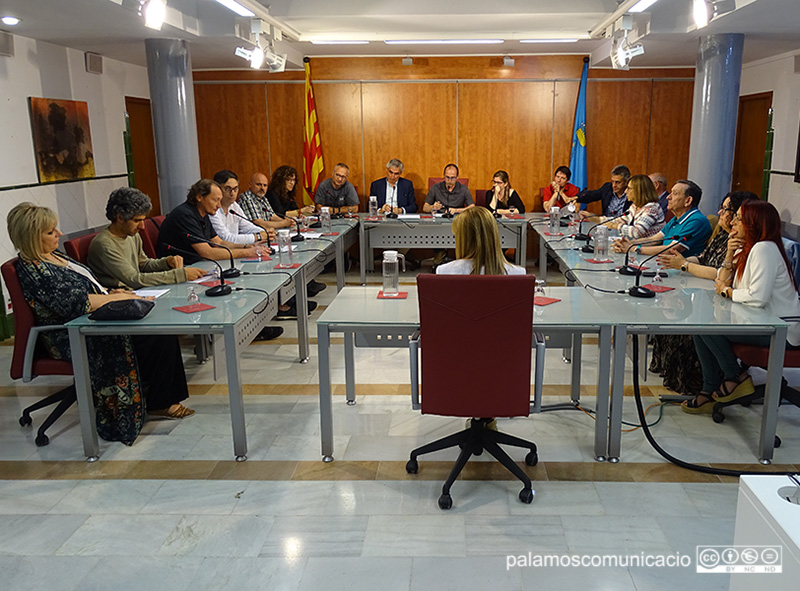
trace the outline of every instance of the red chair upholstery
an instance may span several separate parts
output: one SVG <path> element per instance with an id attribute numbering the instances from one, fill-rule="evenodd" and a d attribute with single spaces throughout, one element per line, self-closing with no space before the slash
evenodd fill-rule
<path id="1" fill-rule="evenodd" d="M 141 237 L 142 237 L 143 249 L 146 255 L 151 258 L 158 258 L 156 252 L 156 247 L 158 240 L 158 235 L 165 216 L 154 216 L 154 217 L 146 219 L 144 229 L 140 233 Z"/>
<path id="2" fill-rule="evenodd" d="M 486 207 L 487 203 L 486 196 L 489 191 L 487 190 L 475 190 L 474 200 L 476 206 L 481 206 Z"/>
<path id="3" fill-rule="evenodd" d="M 429 177 L 428 182 L 428 191 L 436 184 L 444 181 L 444 177 Z M 467 188 L 469 183 L 469 178 L 463 178 L 460 177 L 456 180 Z"/>
<path id="4" fill-rule="evenodd" d="M 3 264 L 0 269 L 11 299 L 14 312 L 14 322 L 15 336 L 10 375 L 12 379 L 22 379 L 25 383 L 40 375 L 73 375 L 72 362 L 63 360 L 56 360 L 42 355 L 37 351 L 36 340 L 39 332 L 65 328 L 61 325 L 36 327 L 34 314 L 24 297 L 19 281 L 16 269 L 17 257 Z M 19 421 L 23 427 L 31 424 L 30 412 L 58 403 L 58 405 L 42 424 L 35 439 L 37 446 L 47 445 L 50 441 L 44 432 L 76 401 L 75 388 L 74 384 L 24 409 Z"/>
<path id="5" fill-rule="evenodd" d="M 64 242 L 64 247 L 67 255 L 85 265 L 87 260 L 89 247 L 92 241 L 99 232 L 94 232 Z"/>
<path id="6" fill-rule="evenodd" d="M 526 460 L 527 465 L 536 465 L 538 458 L 536 444 L 484 427 L 494 417 L 528 416 L 530 411 L 532 323 L 535 280 L 534 275 L 514 276 L 441 276 L 425 274 L 417 276 L 420 318 L 420 341 L 422 345 L 422 414 L 483 418 L 471 420 L 470 428 L 428 444 L 412 451 L 406 468 L 409 473 L 417 473 L 419 455 L 459 445 L 462 449 L 438 500 L 440 508 L 449 509 L 453 502 L 448 492 L 471 455 L 479 455 L 484 448 L 524 483 L 519 499 L 528 503 L 534 498 L 530 479 L 497 444 L 501 443 L 529 449 Z M 504 351 L 504 367 L 500 369 L 473 362 L 476 343 L 485 351 Z"/>

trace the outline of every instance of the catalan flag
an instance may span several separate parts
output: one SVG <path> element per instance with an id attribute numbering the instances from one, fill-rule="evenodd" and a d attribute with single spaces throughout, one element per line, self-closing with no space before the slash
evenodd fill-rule
<path id="1" fill-rule="evenodd" d="M 587 170 L 586 143 L 586 92 L 589 62 L 589 58 L 584 58 L 584 64 L 579 89 L 578 98 L 575 115 L 571 146 L 570 164 L 569 166 L 572 173 L 571 182 L 581 190 L 586 189 L 588 185 Z"/>
<path id="2" fill-rule="evenodd" d="M 311 81 L 309 58 L 304 59 L 305 78 L 304 140 L 303 147 L 303 201 L 305 205 L 312 205 L 314 201 L 314 195 L 319 185 L 323 181 L 322 172 L 324 167 L 320 136 L 314 96 Z"/>

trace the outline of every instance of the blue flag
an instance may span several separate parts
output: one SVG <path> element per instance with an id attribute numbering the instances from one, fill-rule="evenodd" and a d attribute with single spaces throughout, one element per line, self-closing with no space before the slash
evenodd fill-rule
<path id="1" fill-rule="evenodd" d="M 572 174 L 570 182 L 582 190 L 586 189 L 588 184 L 587 173 L 586 138 L 586 92 L 589 62 L 587 58 L 584 63 L 580 84 L 573 128 L 570 159 L 570 167 Z"/>

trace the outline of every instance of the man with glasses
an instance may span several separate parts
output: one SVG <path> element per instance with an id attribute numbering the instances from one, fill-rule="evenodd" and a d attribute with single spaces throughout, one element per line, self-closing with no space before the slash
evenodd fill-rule
<path id="1" fill-rule="evenodd" d="M 396 158 L 392 158 L 386 165 L 386 177 L 376 180 L 371 183 L 369 196 L 377 196 L 377 201 L 380 212 L 399 214 L 417 212 L 417 204 L 414 192 L 413 183 L 409 180 L 401 177 L 404 169 L 404 163 Z"/>
<path id="2" fill-rule="evenodd" d="M 256 225 L 247 219 L 242 208 L 236 201 L 239 189 L 239 183 L 238 176 L 230 170 L 221 170 L 214 175 L 213 180 L 223 188 L 223 194 L 219 209 L 210 218 L 213 227 L 218 236 L 223 240 L 239 244 L 256 244 L 269 241 L 273 242 L 276 238 L 274 228 L 268 226 L 266 229 Z"/>
<path id="3" fill-rule="evenodd" d="M 456 164 L 450 163 L 444 169 L 444 181 L 433 185 L 425 197 L 424 212 L 447 213 L 455 214 L 475 206 L 471 193 L 467 187 L 458 182 L 459 170 Z"/>
<path id="4" fill-rule="evenodd" d="M 254 224 L 259 226 L 267 230 L 275 230 L 279 228 L 293 226 L 293 222 L 276 216 L 266 196 L 268 184 L 268 177 L 262 173 L 258 172 L 251 176 L 249 190 L 241 194 L 238 200 L 238 204 L 246 218 Z"/>
<path id="5" fill-rule="evenodd" d="M 359 199 L 354 186 L 348 181 L 349 171 L 348 165 L 344 163 L 338 163 L 334 168 L 333 174 L 331 178 L 323 180 L 318 187 L 314 197 L 318 210 L 326 206 L 330 208 L 332 213 L 354 213 L 358 211 Z"/>

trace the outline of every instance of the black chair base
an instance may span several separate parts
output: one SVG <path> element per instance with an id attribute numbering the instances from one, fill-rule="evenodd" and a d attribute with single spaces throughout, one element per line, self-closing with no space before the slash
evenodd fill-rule
<path id="1" fill-rule="evenodd" d="M 72 385 L 41 400 L 23 410 L 22 415 L 19 420 L 20 425 L 24 427 L 32 424 L 31 412 L 56 404 L 56 408 L 49 414 L 38 430 L 35 440 L 36 445 L 40 447 L 45 446 L 49 444 L 49 439 L 45 432 L 55 421 L 59 419 L 70 406 L 76 402 L 76 393 L 75 386 Z"/>
<path id="2" fill-rule="evenodd" d="M 469 428 L 442 438 L 413 450 L 406 466 L 407 473 L 415 475 L 418 471 L 417 456 L 452 447 L 459 446 L 461 451 L 442 489 L 442 493 L 438 501 L 439 507 L 446 510 L 452 508 L 452 499 L 450 495 L 450 489 L 472 455 L 481 455 L 484 449 L 490 454 L 523 483 L 524 487 L 518 495 L 522 502 L 531 503 L 534 497 L 531 480 L 498 444 L 510 445 L 530 450 L 525 459 L 526 466 L 534 466 L 538 464 L 537 448 L 534 443 L 508 434 L 485 428 L 492 418 L 471 419 Z"/>

